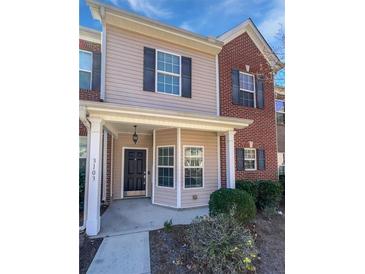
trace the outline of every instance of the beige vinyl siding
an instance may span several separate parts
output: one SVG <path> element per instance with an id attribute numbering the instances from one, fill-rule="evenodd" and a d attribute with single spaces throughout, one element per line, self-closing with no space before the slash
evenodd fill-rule
<path id="1" fill-rule="evenodd" d="M 155 140 L 156 144 L 156 182 L 154 188 L 154 195 L 155 203 L 158 204 L 173 207 L 177 207 L 176 190 L 176 149 L 177 129 L 165 129 L 156 131 L 156 136 Z M 157 186 L 158 180 L 158 171 L 157 167 L 158 159 L 158 153 L 157 146 L 175 146 L 174 173 L 174 188 L 160 187 Z"/>
<path id="2" fill-rule="evenodd" d="M 181 188 L 182 192 L 182 208 L 199 206 L 208 205 L 209 199 L 211 193 L 218 189 L 218 166 L 217 139 L 217 132 L 210 132 L 189 130 L 181 129 L 181 143 L 182 147 L 181 151 L 182 157 L 181 161 L 182 165 L 182 180 L 181 178 L 182 186 Z M 203 188 L 196 188 L 184 189 L 184 145 L 199 146 L 204 146 L 204 151 Z M 196 194 L 198 196 L 198 200 L 193 200 L 192 196 Z"/>
<path id="3" fill-rule="evenodd" d="M 148 161 L 146 173 L 147 173 L 147 187 L 146 185 L 147 196 L 151 197 L 152 189 L 152 161 L 153 157 L 152 150 L 152 141 L 153 143 L 152 135 L 139 134 L 139 139 L 137 144 L 134 144 L 132 138 L 132 134 L 126 133 L 120 133 L 117 139 L 114 139 L 113 160 L 113 199 L 118 199 L 122 198 L 121 193 L 123 188 L 122 167 L 122 157 L 124 157 L 123 152 L 123 147 L 148 148 Z"/>
<path id="4" fill-rule="evenodd" d="M 199 52 L 170 43 L 127 31 L 114 26 L 107 25 L 106 82 L 106 97 L 105 101 L 124 105 L 155 108 L 157 109 L 174 110 L 216 115 L 217 110 L 216 97 L 216 79 L 215 56 Z M 149 47 L 162 50 L 184 56 L 192 58 L 192 98 L 187 98 L 154 92 L 143 91 L 143 61 L 144 47 Z"/>

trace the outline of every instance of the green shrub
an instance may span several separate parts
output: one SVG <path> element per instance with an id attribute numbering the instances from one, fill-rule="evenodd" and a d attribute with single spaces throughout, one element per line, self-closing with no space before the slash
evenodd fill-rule
<path id="1" fill-rule="evenodd" d="M 258 182 L 258 193 L 257 200 L 256 204 L 258 209 L 263 209 L 267 207 L 272 208 L 277 208 L 281 200 L 282 196 L 282 189 L 281 185 L 277 182 L 271 181 L 262 181 Z"/>
<path id="2" fill-rule="evenodd" d="M 168 220 L 167 222 L 167 219 L 164 223 L 164 228 L 165 232 L 171 232 L 172 230 L 172 219 Z"/>
<path id="3" fill-rule="evenodd" d="M 279 183 L 281 184 L 282 190 L 282 199 L 285 200 L 285 175 L 280 175 L 279 178 Z"/>
<path id="4" fill-rule="evenodd" d="M 85 188 L 85 172 L 81 170 L 79 172 L 79 210 L 83 210 L 84 206 L 84 202 Z"/>
<path id="5" fill-rule="evenodd" d="M 209 204 L 209 212 L 211 216 L 218 215 L 216 214 L 224 213 L 228 214 L 234 206 L 238 209 L 235 212 L 235 216 L 240 223 L 245 224 L 251 221 L 255 217 L 256 213 L 256 208 L 255 203 L 251 195 L 244 191 L 237 189 L 224 189 L 222 188 L 212 193 L 210 197 Z"/>
<path id="6" fill-rule="evenodd" d="M 235 208 L 228 214 L 219 214 L 213 217 L 200 217 L 194 220 L 187 232 L 187 237 L 190 249 L 199 268 L 201 273 L 247 273 L 256 269 L 254 265 L 257 255 L 257 251 L 254 244 L 254 240 L 249 231 L 242 226 L 235 217 Z"/>
<path id="7" fill-rule="evenodd" d="M 254 182 L 256 181 L 239 180 L 237 181 L 236 182 L 236 189 L 239 189 L 245 191 L 250 194 L 253 198 L 256 203 L 258 192 L 258 183 Z"/>

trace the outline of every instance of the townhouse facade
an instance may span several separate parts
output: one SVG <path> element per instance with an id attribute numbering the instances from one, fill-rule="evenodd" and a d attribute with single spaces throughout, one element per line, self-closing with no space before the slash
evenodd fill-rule
<path id="1" fill-rule="evenodd" d="M 235 180 L 246 173 L 236 169 L 237 148 L 255 148 L 256 157 L 246 152 L 237 161 L 239 166 L 243 165 L 246 171 L 253 165 L 257 169 L 246 178 L 277 179 L 276 137 L 270 130 L 275 127 L 275 116 L 273 82 L 255 76 L 258 72 L 262 73 L 257 62 L 262 62 L 266 70 L 269 60 L 246 59 L 250 54 L 243 54 L 239 44 L 232 54 L 231 44 L 247 43 L 247 27 L 256 28 L 250 20 L 238 32 L 244 32 L 231 41 L 220 38 L 206 37 L 177 28 L 100 3 L 88 1 L 93 17 L 102 23 L 103 29 L 100 34 L 89 30 L 89 39 L 86 28 L 80 31 L 80 140 L 84 138 L 82 151 L 85 160 L 81 160 L 81 141 L 80 146 L 80 160 L 85 166 L 85 222 L 87 235 L 97 235 L 100 229 L 100 204 L 133 197 L 150 197 L 152 204 L 179 209 L 208 205 L 210 194 L 221 187 L 235 188 Z M 238 95 L 239 84 L 251 86 L 257 78 L 259 87 L 254 89 L 254 105 L 265 106 L 258 115 L 256 109 L 234 110 L 228 101 Z M 251 42 L 250 47 L 265 46 Z M 267 139 L 260 139 L 260 134 L 266 134 Z M 241 78 L 241 69 L 246 78 Z M 252 133 L 257 138 L 246 136 Z M 251 74 L 255 75 L 254 79 L 248 78 Z M 251 70 L 243 71 L 249 65 Z M 249 35 L 257 36 L 255 31 Z M 253 124 L 255 129 L 248 130 Z M 266 127 L 258 132 L 261 127 Z"/>

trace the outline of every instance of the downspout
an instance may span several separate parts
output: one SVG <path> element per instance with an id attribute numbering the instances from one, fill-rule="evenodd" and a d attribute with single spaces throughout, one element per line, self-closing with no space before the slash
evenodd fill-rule
<path id="1" fill-rule="evenodd" d="M 84 106 L 82 109 L 81 107 L 79 111 L 80 113 L 80 119 L 82 123 L 83 123 L 87 130 L 87 155 L 86 162 L 85 183 L 84 204 L 84 212 L 83 225 L 79 228 L 80 232 L 86 228 L 87 212 L 87 205 L 88 201 L 87 196 L 88 198 L 89 178 L 89 173 L 90 145 L 90 132 L 91 124 L 87 117 L 86 110 Z"/>

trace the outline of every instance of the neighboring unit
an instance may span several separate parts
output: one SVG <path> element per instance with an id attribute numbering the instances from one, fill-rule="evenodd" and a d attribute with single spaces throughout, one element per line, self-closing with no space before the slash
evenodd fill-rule
<path id="1" fill-rule="evenodd" d="M 278 154 L 278 166 L 279 176 L 281 175 L 285 175 L 285 87 L 275 86 L 275 106 L 276 112 L 277 132 Z"/>
<path id="2" fill-rule="evenodd" d="M 249 119 L 254 121 L 249 127 L 242 129 L 237 129 L 235 136 L 236 166 L 235 179 L 242 180 L 277 180 L 277 152 L 276 135 L 274 81 L 273 76 L 283 65 L 261 35 L 252 21 L 249 19 L 217 38 L 225 43 L 219 55 L 220 99 L 220 114 L 224 116 Z M 226 137 L 221 137 L 222 174 L 225 174 Z M 222 175 L 222 185 L 226 185 L 226 178 Z"/>
<path id="3" fill-rule="evenodd" d="M 276 179 L 277 173 L 274 96 L 272 80 L 260 80 L 257 73 L 261 73 L 259 62 L 263 62 L 264 75 L 269 74 L 269 66 L 265 58 L 250 55 L 258 52 L 245 33 L 230 44 L 227 39 L 205 37 L 100 3 L 88 1 L 93 17 L 102 23 L 101 41 L 82 38 L 80 29 L 80 45 L 86 52 L 80 50 L 80 136 L 87 132 L 86 197 L 85 201 L 86 231 L 88 235 L 97 235 L 100 229 L 100 205 L 102 201 L 109 203 L 116 199 L 150 197 L 152 204 L 181 209 L 208 205 L 210 194 L 221 187 L 235 188 L 235 178 L 245 173 L 236 172 L 235 153 L 237 148 L 246 148 L 245 170 L 255 169 L 248 178 L 259 178 Z M 227 100 L 232 98 L 231 93 L 241 82 L 246 91 L 253 94 L 249 100 L 254 109 L 240 110 L 240 106 L 232 105 Z M 229 47 L 237 44 L 236 55 L 231 55 Z M 245 53 L 247 47 L 254 52 Z M 246 65 L 251 66 L 251 70 L 246 70 Z M 247 141 L 254 141 L 248 146 Z"/>

